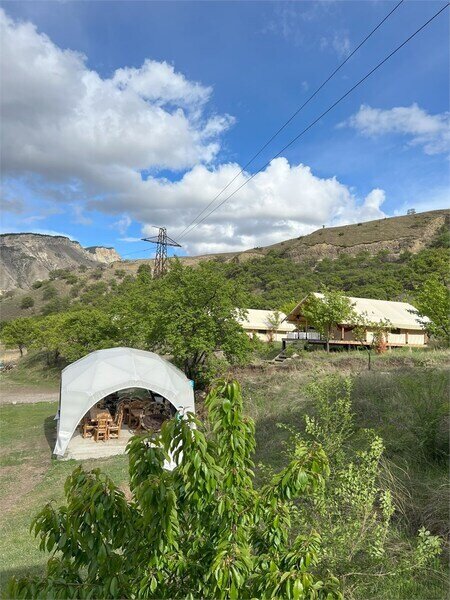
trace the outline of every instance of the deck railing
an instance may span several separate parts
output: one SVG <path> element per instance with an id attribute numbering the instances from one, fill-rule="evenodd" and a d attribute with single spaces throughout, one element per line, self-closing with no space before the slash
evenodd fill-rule
<path id="1" fill-rule="evenodd" d="M 318 341 L 322 339 L 322 337 L 320 333 L 316 331 L 309 331 L 305 332 L 299 331 L 296 331 L 292 332 L 288 332 L 286 337 L 288 339 Z"/>

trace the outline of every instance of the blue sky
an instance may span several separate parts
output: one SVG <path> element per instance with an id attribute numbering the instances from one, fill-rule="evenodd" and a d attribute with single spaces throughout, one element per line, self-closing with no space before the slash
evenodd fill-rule
<path id="1" fill-rule="evenodd" d="M 153 224 L 166 226 L 175 239 L 248 159 L 394 6 L 391 2 L 354 1 L 350 2 L 14 2 L 3 3 L 2 76 L 4 210 L 2 214 L 2 231 L 54 231 L 74 237 L 84 245 L 109 244 L 131 258 L 149 255 L 138 240 Z M 267 244 L 306 233 L 318 227 L 405 213 L 409 207 L 420 211 L 448 206 L 449 23 L 447 10 L 382 68 L 213 215 L 183 239 L 184 251 L 191 253 L 232 250 Z M 285 144 L 445 3 L 430 1 L 405 1 L 382 27 L 248 169 L 248 175 L 262 166 Z"/>

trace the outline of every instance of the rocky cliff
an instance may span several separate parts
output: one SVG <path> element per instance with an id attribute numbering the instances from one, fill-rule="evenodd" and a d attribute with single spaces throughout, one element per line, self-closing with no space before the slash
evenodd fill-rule
<path id="1" fill-rule="evenodd" d="M 50 271 L 57 269 L 74 268 L 83 265 L 90 267 L 94 267 L 100 263 L 107 263 L 121 259 L 113 248 L 96 247 L 85 249 L 77 242 L 65 237 L 28 233 L 18 234 L 0 234 L 0 290 L 4 291 L 16 288 L 28 289 L 34 281 L 41 279 L 47 279 Z"/>
<path id="2" fill-rule="evenodd" d="M 101 263 L 108 264 L 121 260 L 120 256 L 114 248 L 110 247 L 94 246 L 86 247 L 85 250 L 92 255 L 96 261 Z"/>

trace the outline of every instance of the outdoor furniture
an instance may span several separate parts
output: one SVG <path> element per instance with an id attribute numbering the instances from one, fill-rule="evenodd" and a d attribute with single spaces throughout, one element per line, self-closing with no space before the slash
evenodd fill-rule
<path id="1" fill-rule="evenodd" d="M 92 437 L 95 428 L 95 424 L 94 424 L 86 417 L 84 417 L 81 422 L 80 425 L 80 430 L 83 438 Z"/>
<path id="2" fill-rule="evenodd" d="M 101 418 L 105 419 L 109 420 L 108 419 L 112 421 L 112 416 L 108 409 L 97 407 L 99 406 L 95 406 L 89 409 L 89 417 L 91 421 L 96 421 Z"/>
<path id="3" fill-rule="evenodd" d="M 106 441 L 109 439 L 109 429 L 108 431 L 109 423 L 108 418 L 99 418 L 95 427 L 94 432 L 94 439 L 97 443 L 99 440 Z"/>
<path id="4" fill-rule="evenodd" d="M 124 405 L 125 404 L 121 403 L 118 408 L 117 414 L 116 421 L 108 426 L 108 433 L 110 438 L 119 438 L 120 433 L 124 416 Z"/>
<path id="5" fill-rule="evenodd" d="M 128 424 L 130 429 L 140 429 L 143 416 L 144 416 L 144 402 L 139 399 L 132 399 L 129 406 L 128 411 Z"/>
<path id="6" fill-rule="evenodd" d="M 158 414 L 144 414 L 141 422 L 141 426 L 143 430 L 156 432 L 160 430 L 162 425 L 167 419 L 164 415 Z"/>

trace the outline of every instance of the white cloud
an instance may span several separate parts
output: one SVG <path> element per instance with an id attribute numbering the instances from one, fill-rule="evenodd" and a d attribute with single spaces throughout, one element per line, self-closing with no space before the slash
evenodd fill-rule
<path id="1" fill-rule="evenodd" d="M 431 115 L 414 103 L 408 107 L 396 107 L 386 110 L 374 108 L 367 105 L 361 105 L 360 110 L 341 125 L 352 127 L 367 137 L 375 137 L 392 133 L 402 134 L 410 137 L 409 145 L 414 146 L 422 146 L 425 153 L 430 155 L 447 152 L 450 148 L 450 138 L 449 113 L 443 113 Z"/>
<path id="2" fill-rule="evenodd" d="M 124 214 L 119 220 L 114 223 L 113 222 L 112 228 L 113 227 L 118 230 L 120 234 L 124 235 L 128 229 L 132 222 L 131 218 L 126 214 Z"/>
<path id="3" fill-rule="evenodd" d="M 206 110 L 212 89 L 188 80 L 168 64 L 148 60 L 139 68 L 121 68 L 108 80 L 86 67 L 85 58 L 76 52 L 61 49 L 29 23 L 15 23 L 0 11 L 2 51 L 1 56 L 3 130 L 2 134 L 3 174 L 8 180 L 8 198 L 19 197 L 22 189 L 42 204 L 68 208 L 78 221 L 87 224 L 88 210 L 96 210 L 118 218 L 113 225 L 126 240 L 135 240 L 124 235 L 132 220 L 141 223 L 144 235 L 150 232 L 150 225 L 165 225 L 176 240 L 186 226 L 242 168 L 237 164 L 221 164 L 215 167 L 205 164 L 215 158 L 220 148 L 220 136 L 233 120 L 227 115 L 208 115 Z M 292 165 L 284 158 L 277 158 L 183 241 L 184 248 L 191 253 L 245 249 L 303 235 L 322 225 L 361 221 L 382 217 L 383 190 L 373 190 L 365 199 L 357 198 L 350 189 L 335 178 L 319 178 L 306 165 Z M 175 183 L 157 175 L 160 168 L 188 170 Z M 240 174 L 228 193 L 242 183 L 247 175 Z"/>
<path id="4" fill-rule="evenodd" d="M 384 197 L 383 190 L 374 190 L 363 200 L 358 199 L 349 189 L 335 178 L 322 179 L 313 174 L 310 168 L 304 165 L 292 165 L 284 158 L 277 158 L 252 180 L 182 241 L 184 248 L 191 253 L 200 253 L 244 249 L 272 243 L 305 234 L 324 224 L 340 224 L 384 217 L 381 207 Z M 143 235 L 153 232 L 151 225 L 170 225 L 170 235 L 176 240 L 186 226 L 242 168 L 236 164 L 223 164 L 214 169 L 199 164 L 188 172 L 177 182 L 150 178 L 145 181 L 136 178 L 123 183 L 128 192 L 126 205 L 129 216 L 143 225 Z M 97 200 L 91 201 L 91 208 L 119 214 L 124 210 L 124 199 L 120 193 L 109 198 L 107 202 Z M 216 204 L 240 185 L 248 175 L 239 175 L 234 183 L 220 198 Z"/>
<path id="5" fill-rule="evenodd" d="M 134 172 L 144 169 L 184 169 L 214 159 L 220 147 L 218 137 L 234 120 L 227 115 L 206 115 L 205 106 L 212 92 L 211 88 L 188 80 L 167 63 L 148 60 L 139 68 L 119 68 L 110 79 L 102 79 L 98 73 L 87 68 L 85 57 L 76 52 L 59 48 L 45 35 L 37 32 L 33 24 L 13 21 L 1 9 L 0 14 L 1 55 L 2 164 L 3 174 L 20 175 L 26 172 L 39 174 L 55 182 L 78 178 L 94 181 L 100 170 L 113 166 Z"/>
<path id="6" fill-rule="evenodd" d="M 129 243 L 142 242 L 142 238 L 136 237 L 123 237 L 118 239 L 120 241 Z"/>
<path id="7" fill-rule="evenodd" d="M 331 43 L 332 46 L 340 58 L 346 58 L 350 53 L 350 49 L 351 45 L 349 37 L 345 34 L 341 34 L 335 33 Z"/>

